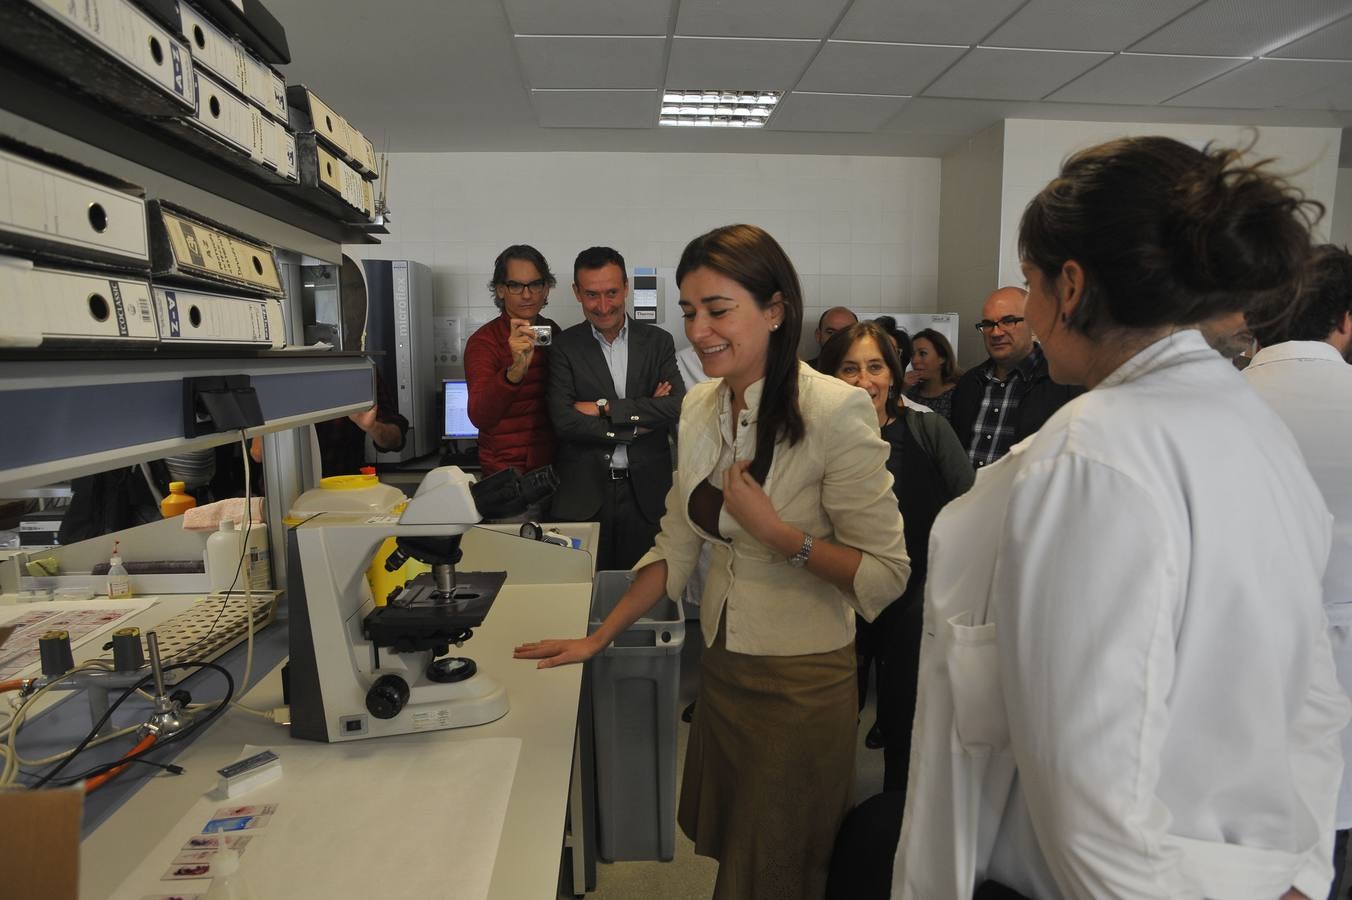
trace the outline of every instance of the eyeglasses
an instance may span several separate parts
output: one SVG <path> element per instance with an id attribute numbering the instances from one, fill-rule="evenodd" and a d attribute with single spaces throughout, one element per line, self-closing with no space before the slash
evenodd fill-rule
<path id="1" fill-rule="evenodd" d="M 1016 325 L 1025 321 L 1025 317 L 1009 315 L 995 321 L 989 320 L 982 320 L 974 324 L 974 327 L 983 334 L 993 330 L 998 326 L 1007 332 Z"/>
<path id="2" fill-rule="evenodd" d="M 502 283 L 508 293 L 515 296 L 521 294 L 527 289 L 536 294 L 543 292 L 547 286 L 547 282 L 543 279 L 537 279 L 532 281 L 524 283 L 510 280 Z"/>

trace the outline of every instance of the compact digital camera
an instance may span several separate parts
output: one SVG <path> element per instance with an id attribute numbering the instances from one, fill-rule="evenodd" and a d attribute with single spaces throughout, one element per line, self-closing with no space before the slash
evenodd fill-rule
<path id="1" fill-rule="evenodd" d="M 536 346 L 548 346 L 552 345 L 552 326 L 544 325 L 529 326 L 532 333 L 532 343 Z"/>

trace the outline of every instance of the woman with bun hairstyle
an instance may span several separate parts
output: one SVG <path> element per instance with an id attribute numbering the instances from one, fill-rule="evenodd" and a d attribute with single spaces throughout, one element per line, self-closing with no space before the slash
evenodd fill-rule
<path id="1" fill-rule="evenodd" d="M 1329 515 L 1289 433 L 1229 363 L 1207 345 L 1197 324 L 1292 292 L 1309 252 L 1308 225 L 1320 208 L 1235 150 L 1194 148 L 1164 136 L 1119 139 L 1077 153 L 1029 204 L 1020 223 L 1019 252 L 1029 290 L 1026 317 L 1043 346 L 1055 381 L 1089 388 L 982 475 L 971 491 L 946 506 L 932 532 L 919 691 L 904 821 L 893 872 L 893 898 L 1275 898 L 1323 900 L 1332 879 L 1333 814 L 1341 767 L 1339 739 L 1350 705 L 1338 685 L 1321 609 L 1321 579 L 1331 540 Z"/>
<path id="2" fill-rule="evenodd" d="M 713 897 L 719 900 L 821 900 L 835 836 L 853 801 L 857 696 L 854 645 L 854 613 L 872 621 L 904 589 L 910 569 L 884 442 L 868 395 L 797 360 L 803 302 L 797 274 L 780 245 L 760 227 L 733 224 L 702 235 L 687 244 L 675 273 L 685 330 L 710 380 L 690 388 L 681 409 L 677 469 L 654 548 L 634 565 L 634 582 L 596 631 L 587 638 L 533 642 L 516 647 L 515 657 L 540 660 L 541 668 L 585 660 L 603 650 L 662 597 L 680 597 L 705 545 L 711 557 L 701 603 L 701 672 L 681 787 L 677 820 L 700 854 L 720 861 Z"/>

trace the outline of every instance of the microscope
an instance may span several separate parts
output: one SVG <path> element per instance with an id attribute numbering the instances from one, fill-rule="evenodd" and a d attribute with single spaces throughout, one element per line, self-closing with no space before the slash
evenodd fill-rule
<path id="1" fill-rule="evenodd" d="M 400 515 L 321 513 L 288 531 L 290 659 L 286 680 L 293 738 L 332 742 L 482 724 L 502 717 L 509 709 L 505 689 L 468 658 L 451 654 L 451 647 L 460 648 L 483 623 L 507 577 L 506 571 L 460 571 L 462 536 L 481 520 L 514 515 L 553 493 L 558 480 L 549 466 L 523 475 L 509 468 L 477 483 L 455 466 L 430 471 Z M 376 603 L 364 573 L 381 544 L 392 535 L 398 547 L 383 564 L 393 573 L 411 556 L 433 567 L 393 591 L 382 606 Z"/>

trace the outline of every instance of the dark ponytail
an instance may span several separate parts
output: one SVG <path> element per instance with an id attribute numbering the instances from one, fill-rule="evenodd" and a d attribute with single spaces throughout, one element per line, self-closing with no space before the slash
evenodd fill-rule
<path id="1" fill-rule="evenodd" d="M 766 232 L 757 226 L 741 224 L 721 227 L 695 238 L 685 248 L 676 271 L 678 286 L 686 275 L 699 268 L 708 268 L 734 280 L 751 294 L 761 309 L 769 308 L 776 293 L 782 297 L 783 317 L 780 327 L 770 333 L 764 385 L 758 406 L 755 455 L 748 471 L 762 485 L 772 464 L 775 442 L 782 438 L 791 446 L 803 439 L 805 428 L 798 402 L 798 366 L 797 349 L 801 335 L 803 302 L 797 274 L 781 246 Z"/>
<path id="2" fill-rule="evenodd" d="M 1085 292 L 1067 325 L 1093 336 L 1114 328 L 1144 329 L 1170 325 L 1193 325 L 1221 315 L 1248 310 L 1277 296 L 1293 297 L 1309 250 L 1309 228 L 1324 208 L 1265 170 L 1271 160 L 1244 163 L 1245 150 L 1196 148 L 1167 137 L 1122 138 L 1077 153 L 1066 161 L 1060 174 L 1027 205 L 1019 228 L 1019 257 L 1055 281 L 1066 261 L 1077 260 L 1086 275 Z"/>

